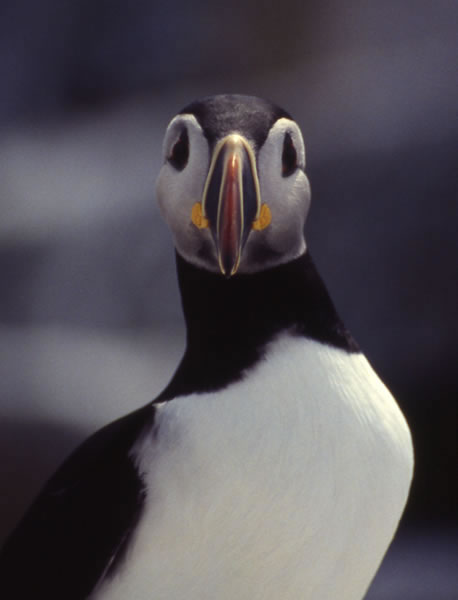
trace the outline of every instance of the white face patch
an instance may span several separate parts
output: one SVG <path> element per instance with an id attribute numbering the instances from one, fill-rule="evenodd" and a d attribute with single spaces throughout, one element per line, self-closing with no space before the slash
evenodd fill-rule
<path id="1" fill-rule="evenodd" d="M 239 272 L 244 273 L 256 272 L 293 260 L 305 252 L 304 226 L 310 203 L 310 187 L 304 171 L 305 163 L 305 149 L 299 126 L 291 119 L 281 118 L 271 128 L 265 142 L 257 153 L 257 166 L 261 201 L 269 215 L 269 224 L 260 230 L 255 228 L 251 230 L 241 256 Z M 160 210 L 171 230 L 177 251 L 187 260 L 193 264 L 214 272 L 220 272 L 214 240 L 208 227 L 198 228 L 192 221 L 193 206 L 202 201 L 203 192 L 211 160 L 209 144 L 200 125 L 193 115 L 183 114 L 174 118 L 168 126 L 163 144 L 164 164 L 159 174 L 156 189 Z M 187 158 L 184 165 L 173 163 L 174 150 L 184 131 L 186 132 Z"/>
<path id="2" fill-rule="evenodd" d="M 270 226 L 256 236 L 252 236 L 248 241 L 246 251 L 246 262 L 242 267 L 248 272 L 259 269 L 255 257 L 259 255 L 259 247 L 264 246 L 266 255 L 264 268 L 289 261 L 301 255 L 305 250 L 304 226 L 310 205 L 310 185 L 304 172 L 305 162 L 305 151 L 303 139 L 298 125 L 290 119 L 281 118 L 272 127 L 266 140 L 258 154 L 258 174 L 260 183 L 261 201 L 269 206 L 272 216 Z M 289 136 L 289 140 L 296 155 L 297 167 L 292 173 L 287 175 L 283 174 L 286 136 Z"/>
<path id="3" fill-rule="evenodd" d="M 192 263 L 209 269 L 211 265 L 199 258 L 199 249 L 204 244 L 208 245 L 209 250 L 213 248 L 213 242 L 209 229 L 197 229 L 191 220 L 192 207 L 196 203 L 201 201 L 206 178 L 210 162 L 210 155 L 208 143 L 199 124 L 193 115 L 184 114 L 176 116 L 170 123 L 167 129 L 163 144 L 163 151 L 164 163 L 161 169 L 156 185 L 156 194 L 160 210 L 172 233 L 177 251 L 185 258 Z M 188 158 L 185 166 L 180 171 L 168 160 L 185 127 L 188 138 Z M 219 271 L 215 252 L 214 271 Z"/>

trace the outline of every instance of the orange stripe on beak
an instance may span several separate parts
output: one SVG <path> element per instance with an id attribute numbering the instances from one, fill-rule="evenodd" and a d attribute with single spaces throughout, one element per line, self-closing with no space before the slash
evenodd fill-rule
<path id="1" fill-rule="evenodd" d="M 240 160 L 236 148 L 229 150 L 225 158 L 226 162 L 221 189 L 220 204 L 218 213 L 218 224 L 217 228 L 218 232 L 219 262 L 221 270 L 227 276 L 233 275 L 236 271 L 240 261 L 242 229 L 242 198 L 241 179 Z"/>

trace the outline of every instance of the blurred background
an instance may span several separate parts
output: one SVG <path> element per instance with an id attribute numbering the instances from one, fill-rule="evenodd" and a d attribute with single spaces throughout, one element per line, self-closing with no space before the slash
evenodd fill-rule
<path id="1" fill-rule="evenodd" d="M 7 535 L 48 476 L 81 440 L 105 423 L 151 400 L 168 381 L 183 351 L 184 337 L 171 240 L 154 201 L 154 181 L 161 164 L 161 139 L 169 119 L 189 101 L 208 94 L 234 92 L 265 96 L 290 111 L 304 130 L 313 204 L 306 230 L 310 250 L 344 320 L 397 399 L 411 426 L 416 452 L 416 475 L 403 524 L 367 597 L 371 600 L 416 599 L 450 600 L 458 597 L 457 444 L 458 349 L 457 52 L 458 4 L 452 0 L 319 1 L 245 2 L 219 5 L 208 1 L 170 3 L 116 0 L 0 0 L 0 543 Z"/>

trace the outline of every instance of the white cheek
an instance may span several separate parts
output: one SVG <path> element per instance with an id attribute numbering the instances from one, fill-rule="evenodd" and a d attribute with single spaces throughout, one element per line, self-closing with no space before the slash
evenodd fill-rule
<path id="1" fill-rule="evenodd" d="M 156 185 L 156 195 L 161 214 L 169 226 L 176 240 L 180 240 L 187 232 L 188 226 L 191 222 L 191 212 L 194 204 L 201 201 L 205 181 L 208 158 L 208 151 L 206 147 L 194 148 L 192 157 L 183 171 L 178 171 L 166 162 L 161 168 Z"/>
<path id="2" fill-rule="evenodd" d="M 291 184 L 290 200 L 291 199 L 290 205 L 293 212 L 302 222 L 302 228 L 305 224 L 305 221 L 307 217 L 310 206 L 310 202 L 311 198 L 310 193 L 310 187 L 308 179 L 304 172 L 302 170 L 298 170 Z"/>
<path id="3" fill-rule="evenodd" d="M 160 171 L 156 185 L 156 196 L 161 213 L 171 231 L 178 249 L 188 248 L 193 245 L 197 231 L 191 222 L 191 212 L 194 204 L 201 201 L 209 160 L 209 151 L 208 144 L 200 126 L 193 115 L 178 115 L 169 124 L 164 141 L 163 156 L 168 156 L 182 126 L 186 127 L 189 138 L 189 157 L 188 162 L 182 171 L 173 168 L 169 162 L 165 161 Z"/>
<path id="4" fill-rule="evenodd" d="M 175 247 L 179 254 L 193 264 L 212 270 L 218 270 L 216 256 L 209 261 L 199 256 L 199 252 L 204 243 L 210 253 L 213 248 L 213 240 L 209 229 L 199 229 L 192 223 L 191 216 L 193 205 L 197 202 L 201 202 L 206 175 L 207 161 L 204 159 L 191 161 L 182 172 L 178 172 L 167 163 L 164 164 L 159 174 L 156 186 L 156 195 L 161 214 L 168 225 L 171 232 Z"/>
<path id="5" fill-rule="evenodd" d="M 282 177 L 279 164 L 264 166 L 263 175 L 260 182 L 261 194 L 261 201 L 269 206 L 272 216 L 271 224 L 265 231 L 265 236 L 269 246 L 279 252 L 302 252 L 305 248 L 303 237 L 303 231 L 310 204 L 310 190 L 308 180 L 303 171 L 299 170 L 290 177 Z"/>

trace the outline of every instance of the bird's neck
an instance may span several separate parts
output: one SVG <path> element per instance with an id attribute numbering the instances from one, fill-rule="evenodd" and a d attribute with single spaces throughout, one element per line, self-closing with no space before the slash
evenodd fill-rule
<path id="1" fill-rule="evenodd" d="M 266 345 L 278 334 L 288 331 L 294 335 L 304 336 L 351 352 L 359 351 L 357 345 L 340 320 L 326 289 L 308 253 L 295 260 L 261 272 L 249 274 L 239 274 L 230 278 L 193 266 L 177 254 L 177 270 L 187 330 L 187 346 L 185 354 L 172 380 L 159 399 L 165 400 L 178 395 L 217 390 L 240 378 L 244 372 L 262 358 Z"/>

